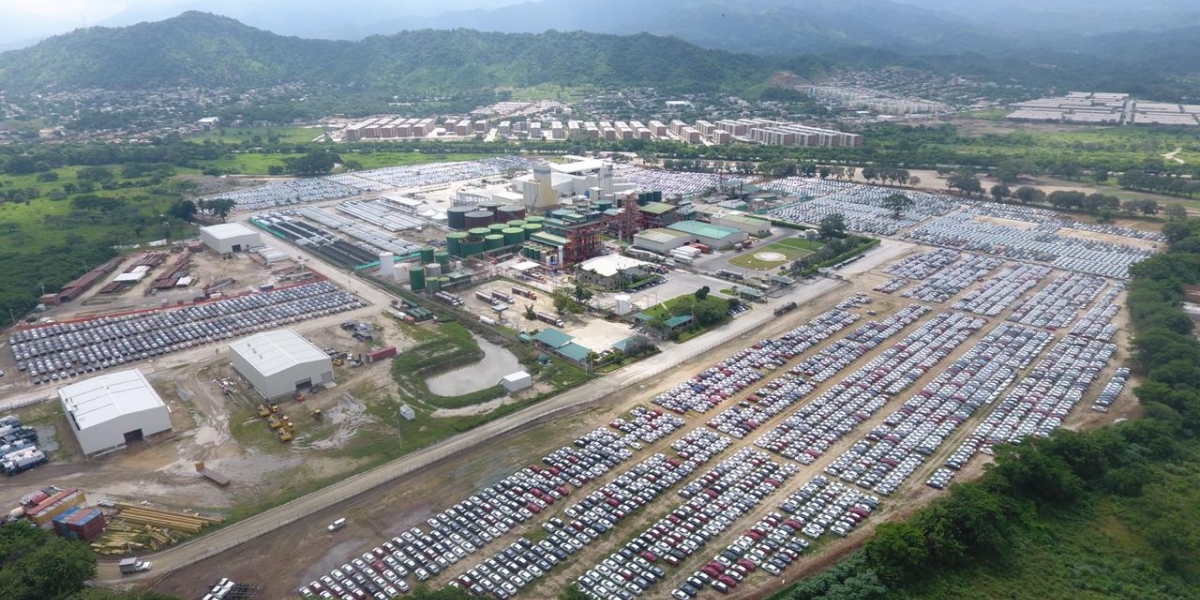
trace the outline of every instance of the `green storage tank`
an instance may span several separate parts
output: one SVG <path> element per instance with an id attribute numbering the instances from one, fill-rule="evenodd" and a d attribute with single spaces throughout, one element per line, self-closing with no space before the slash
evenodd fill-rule
<path id="1" fill-rule="evenodd" d="M 542 225 L 537 223 L 527 223 L 524 228 L 524 235 L 527 240 L 534 234 L 538 232 L 542 231 Z"/>
<path id="2" fill-rule="evenodd" d="M 434 262 L 434 256 L 435 252 L 434 248 L 430 247 L 422 247 L 419 252 L 421 265 L 428 264 Z"/>
<path id="3" fill-rule="evenodd" d="M 504 236 L 500 234 L 490 234 L 484 238 L 486 251 L 501 249 L 504 245 Z"/>
<path id="4" fill-rule="evenodd" d="M 526 223 L 531 224 L 540 224 L 545 222 L 545 218 L 540 216 L 527 216 L 525 219 Z"/>
<path id="5" fill-rule="evenodd" d="M 527 258 L 538 261 L 542 260 L 541 259 L 541 249 L 533 246 L 524 246 L 522 250 L 522 254 Z"/>
<path id="6" fill-rule="evenodd" d="M 446 251 L 436 251 L 435 254 L 435 262 L 443 267 L 448 267 L 450 263 L 450 253 Z"/>
<path id="7" fill-rule="evenodd" d="M 430 294 L 435 294 L 442 289 L 440 277 L 430 277 L 428 280 L 428 290 Z"/>
<path id="8" fill-rule="evenodd" d="M 506 222 L 509 228 L 521 228 L 526 224 L 526 220 L 514 220 Z"/>
<path id="9" fill-rule="evenodd" d="M 476 237 L 472 236 L 463 241 L 462 247 L 463 257 L 477 256 L 483 253 L 485 248 L 485 240 L 481 237 Z"/>
<path id="10" fill-rule="evenodd" d="M 446 248 L 450 255 L 455 256 L 461 256 L 461 247 L 462 241 L 468 237 L 468 234 L 464 232 L 453 232 L 448 234 L 446 240 L 447 244 Z"/>
<path id="11" fill-rule="evenodd" d="M 424 290 L 426 285 L 425 275 L 423 266 L 414 266 L 409 271 L 410 287 L 413 292 L 418 292 Z"/>
<path id="12" fill-rule="evenodd" d="M 441 290 L 446 290 L 450 288 L 452 283 L 450 277 L 446 276 L 437 277 L 438 285 Z"/>
<path id="13" fill-rule="evenodd" d="M 490 229 L 486 227 L 481 227 L 477 228 L 473 228 L 469 230 L 470 237 L 476 237 L 481 238 L 491 233 Z"/>
<path id="14" fill-rule="evenodd" d="M 495 234 L 499 234 L 509 226 L 505 223 L 494 223 L 489 227 L 490 233 Z"/>
<path id="15" fill-rule="evenodd" d="M 504 243 L 506 246 L 519 244 L 525 240 L 523 228 L 512 227 L 514 228 L 506 228 L 502 233 L 504 239 Z"/>

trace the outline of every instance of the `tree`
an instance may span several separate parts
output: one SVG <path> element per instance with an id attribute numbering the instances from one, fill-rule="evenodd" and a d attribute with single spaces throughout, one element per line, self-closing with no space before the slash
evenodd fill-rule
<path id="1" fill-rule="evenodd" d="M 40 600 L 56 598 L 66 598 L 83 590 L 85 581 L 96 575 L 96 557 L 87 545 L 71 541 L 52 535 L 48 531 L 21 524 L 0 526 L 0 556 L 5 557 L 0 563 L 0 596 L 8 600 Z"/>
<path id="2" fill-rule="evenodd" d="M 194 202 L 190 200 L 181 200 L 172 205 L 168 211 L 170 215 L 187 222 L 192 222 L 197 211 L 197 208 Z"/>
<path id="3" fill-rule="evenodd" d="M 586 302 L 594 296 L 593 292 L 587 288 L 581 283 L 577 282 L 572 293 L 575 300 L 581 304 Z"/>
<path id="4" fill-rule="evenodd" d="M 1166 207 L 1164 211 L 1169 220 L 1174 221 L 1182 221 L 1187 219 L 1188 217 L 1187 211 L 1185 207 L 1179 204 L 1171 204 Z"/>
<path id="5" fill-rule="evenodd" d="M 976 178 L 974 174 L 965 172 L 963 173 L 957 173 L 951 176 L 947 183 L 948 187 L 959 190 L 969 195 L 973 195 L 977 193 L 981 193 L 983 188 L 981 182 Z"/>
<path id="6" fill-rule="evenodd" d="M 317 148 L 298 158 L 285 158 L 284 162 L 289 172 L 299 176 L 310 176 L 328 174 L 340 160 L 339 155 L 324 148 Z"/>
<path id="7" fill-rule="evenodd" d="M 695 291 L 693 295 L 699 301 L 705 300 L 710 292 L 709 286 L 703 286 Z"/>
<path id="8" fill-rule="evenodd" d="M 881 523 L 877 528 L 875 534 L 866 544 L 864 548 L 868 562 L 884 581 L 895 583 L 907 581 L 918 576 L 929 557 L 929 553 L 923 533 L 919 528 L 908 522 Z"/>
<path id="9" fill-rule="evenodd" d="M 819 224 L 819 234 L 822 239 L 827 240 L 837 237 L 842 237 L 845 233 L 846 226 L 844 216 L 840 213 L 836 212 L 828 215 L 822 218 Z"/>
<path id="10" fill-rule="evenodd" d="M 204 207 L 206 211 L 221 218 L 224 223 L 228 215 L 236 206 L 236 201 L 229 199 L 221 198 L 208 201 Z"/>
<path id="11" fill-rule="evenodd" d="M 906 195 L 898 193 L 894 193 L 886 197 L 883 202 L 884 207 L 892 211 L 894 219 L 900 219 L 902 211 L 912 207 L 915 203 L 911 198 Z"/>
<path id="12" fill-rule="evenodd" d="M 1000 202 L 1011 195 L 1011 191 L 1007 185 L 1002 183 L 992 186 L 990 193 L 996 202 Z"/>
<path id="13" fill-rule="evenodd" d="M 1021 186 L 1011 195 L 1023 203 L 1028 204 L 1042 203 L 1045 199 L 1045 193 L 1038 189 L 1030 186 Z"/>

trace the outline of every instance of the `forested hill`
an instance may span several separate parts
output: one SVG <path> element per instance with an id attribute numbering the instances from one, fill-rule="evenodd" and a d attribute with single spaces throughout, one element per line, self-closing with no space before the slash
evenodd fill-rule
<path id="1" fill-rule="evenodd" d="M 232 19 L 190 11 L 172 19 L 120 28 L 89 28 L 50 38 L 32 47 L 0 54 L 0 90 L 39 91 L 77 88 L 140 89 L 184 85 L 252 88 L 299 81 L 435 94 L 477 90 L 502 86 L 530 86 L 546 83 L 567 85 L 646 86 L 675 90 L 741 89 L 767 80 L 772 66 L 762 58 L 704 49 L 675 38 L 646 35 L 624 36 L 552 31 L 540 34 L 485 33 L 462 29 L 447 31 L 424 30 L 385 36 L 373 36 L 358 42 L 315 40 L 281 36 L 244 25 Z"/>

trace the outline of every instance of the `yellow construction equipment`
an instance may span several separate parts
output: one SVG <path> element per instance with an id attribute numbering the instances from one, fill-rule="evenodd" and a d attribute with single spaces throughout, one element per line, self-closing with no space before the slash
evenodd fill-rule
<path id="1" fill-rule="evenodd" d="M 312 409 L 311 413 L 310 413 L 312 417 L 316 420 L 321 420 L 322 418 L 322 413 L 321 409 Z"/>
<path id="2" fill-rule="evenodd" d="M 271 415 L 268 419 L 269 426 L 273 429 L 278 429 L 283 426 L 283 421 L 279 419 L 276 415 Z"/>
<path id="3" fill-rule="evenodd" d="M 290 442 L 293 438 L 292 434 L 286 429 L 279 429 L 279 437 L 282 442 Z"/>
<path id="4" fill-rule="evenodd" d="M 263 418 L 265 418 L 269 416 L 271 412 L 265 405 L 259 403 L 258 410 L 258 415 Z"/>
<path id="5" fill-rule="evenodd" d="M 335 366 L 343 366 L 345 361 L 341 358 L 335 358 L 331 363 Z"/>
<path id="6" fill-rule="evenodd" d="M 280 408 L 278 404 L 271 404 L 270 407 L 270 411 L 271 413 L 275 413 L 279 412 Z"/>

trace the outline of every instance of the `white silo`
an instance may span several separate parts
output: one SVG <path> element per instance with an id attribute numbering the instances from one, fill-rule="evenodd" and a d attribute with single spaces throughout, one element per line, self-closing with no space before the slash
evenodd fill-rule
<path id="1" fill-rule="evenodd" d="M 632 312 L 632 304 L 631 297 L 626 294 L 621 294 L 616 296 L 615 297 L 615 313 L 620 316 L 624 316 Z"/>
<path id="2" fill-rule="evenodd" d="M 557 193 L 554 191 L 552 171 L 549 163 L 543 161 L 534 165 L 533 170 L 535 184 L 537 189 L 535 207 L 538 208 L 544 208 L 558 205 Z"/>
<path id="3" fill-rule="evenodd" d="M 613 182 L 613 175 L 611 165 L 606 164 L 601 167 L 599 172 L 600 188 L 601 194 L 607 196 L 613 194 L 614 189 Z"/>
<path id="4" fill-rule="evenodd" d="M 384 252 L 379 254 L 379 258 L 380 274 L 381 278 L 387 281 L 395 281 L 395 271 L 394 254 L 390 252 Z"/>

